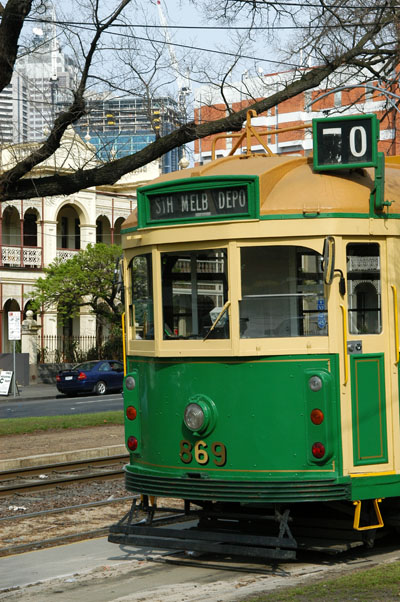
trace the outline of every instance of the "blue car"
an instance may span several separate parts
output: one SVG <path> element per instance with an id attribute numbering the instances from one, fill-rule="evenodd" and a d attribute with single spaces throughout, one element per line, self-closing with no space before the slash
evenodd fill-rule
<path id="1" fill-rule="evenodd" d="M 59 371 L 56 377 L 56 384 L 58 391 L 66 395 L 76 395 L 79 393 L 88 393 L 92 392 L 98 395 L 102 395 L 111 390 L 122 391 L 124 374 L 123 363 L 115 360 L 100 360 L 96 361 L 89 361 L 79 364 L 73 368 Z"/>

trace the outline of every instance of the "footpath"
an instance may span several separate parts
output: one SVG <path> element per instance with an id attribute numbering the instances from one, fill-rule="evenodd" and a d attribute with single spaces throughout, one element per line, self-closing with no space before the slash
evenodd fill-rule
<path id="1" fill-rule="evenodd" d="M 10 390 L 8 396 L 0 396 L 0 401 L 16 401 L 19 399 L 27 400 L 32 399 L 36 399 L 38 400 L 52 398 L 57 396 L 64 397 L 57 389 L 56 384 L 35 384 L 31 385 L 25 386 L 18 385 L 18 391 L 14 397 L 13 393 L 13 389 L 11 385 Z"/>

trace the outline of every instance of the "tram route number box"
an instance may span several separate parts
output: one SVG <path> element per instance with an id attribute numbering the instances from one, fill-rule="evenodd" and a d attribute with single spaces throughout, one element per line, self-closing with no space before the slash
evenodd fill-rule
<path id="1" fill-rule="evenodd" d="M 366 167 L 377 167 L 378 156 L 377 145 L 379 134 L 379 123 L 375 114 L 363 115 L 313 119 L 313 167 L 315 171 L 320 171 Z"/>

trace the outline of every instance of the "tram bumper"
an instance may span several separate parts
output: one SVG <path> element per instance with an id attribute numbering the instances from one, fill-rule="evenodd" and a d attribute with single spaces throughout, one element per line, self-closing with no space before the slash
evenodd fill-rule
<path id="1" fill-rule="evenodd" d="M 193 500 L 248 503 L 278 503 L 315 502 L 345 500 L 351 500 L 351 483 L 339 483 L 337 479 L 299 480 L 258 480 L 227 480 L 185 476 L 178 478 L 144 474 L 140 472 L 132 472 L 125 467 L 125 484 L 128 491 L 163 497 L 170 497 Z"/>

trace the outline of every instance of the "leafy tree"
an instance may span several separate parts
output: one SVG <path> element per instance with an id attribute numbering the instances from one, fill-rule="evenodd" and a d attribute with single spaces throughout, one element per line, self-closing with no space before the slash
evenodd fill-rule
<path id="1" fill-rule="evenodd" d="M 260 0 L 224 0 L 218 4 L 209 0 L 196 0 L 193 4 L 204 7 L 207 24 L 222 27 L 220 54 L 205 54 L 202 60 L 201 48 L 193 48 L 192 57 L 188 48 L 183 49 L 186 59 L 194 62 L 191 67 L 192 79 L 199 83 L 212 83 L 226 100 L 226 113 L 221 119 L 197 124 L 191 121 L 178 124 L 175 130 L 165 135 L 158 134 L 155 125 L 156 140 L 138 152 L 97 166 L 88 165 L 73 172 L 42 176 L 32 172 L 34 168 L 52 156 L 59 147 L 63 135 L 67 128 L 85 115 L 88 90 L 101 91 L 100 84 L 110 90 L 144 96 L 151 103 L 151 99 L 165 93 L 174 80 L 174 70 L 184 63 L 173 57 L 168 61 L 170 47 L 162 30 L 157 30 L 149 15 L 154 6 L 152 2 L 125 0 L 70 0 L 64 9 L 72 14 L 57 25 L 63 29 L 63 43 L 76 53 L 80 60 L 80 75 L 73 91 L 73 101 L 50 124 L 47 138 L 0 172 L 0 201 L 74 193 L 84 188 L 115 183 L 125 174 L 144 166 L 172 149 L 213 134 L 241 130 L 248 107 L 260 114 L 288 99 L 322 84 L 338 72 L 360 77 L 360 82 L 378 80 L 389 88 L 396 81 L 399 58 L 399 4 L 394 0 L 316 0 L 312 3 Z M 0 91 L 10 82 L 19 53 L 30 52 L 29 39 L 25 44 L 22 35 L 24 22 L 33 21 L 40 25 L 44 0 L 8 0 L 0 14 Z M 250 98 L 247 109 L 235 110 L 228 101 L 227 93 L 231 76 L 243 70 L 244 63 L 257 65 L 257 58 L 250 58 L 255 42 L 261 38 L 271 54 L 275 42 L 276 58 L 268 68 L 270 72 L 289 69 L 291 75 L 268 91 L 261 101 Z M 289 27 L 294 33 L 289 41 L 280 41 L 281 27 Z M 221 44 L 229 40 L 237 46 L 225 51 Z M 308 68 L 308 57 L 312 60 L 313 68 Z"/>
<path id="2" fill-rule="evenodd" d="M 123 309 L 120 297 L 120 285 L 115 275 L 115 268 L 123 250 L 118 246 L 100 243 L 93 245 L 89 244 L 87 248 L 78 252 L 71 258 L 65 261 L 57 259 L 44 270 L 45 276 L 38 279 L 35 283 L 33 293 L 29 294 L 31 301 L 31 308 L 37 311 L 41 309 L 57 308 L 58 316 L 61 323 L 65 323 L 68 319 L 79 314 L 81 307 L 88 307 L 101 323 L 118 328 L 121 322 L 121 314 Z"/>

